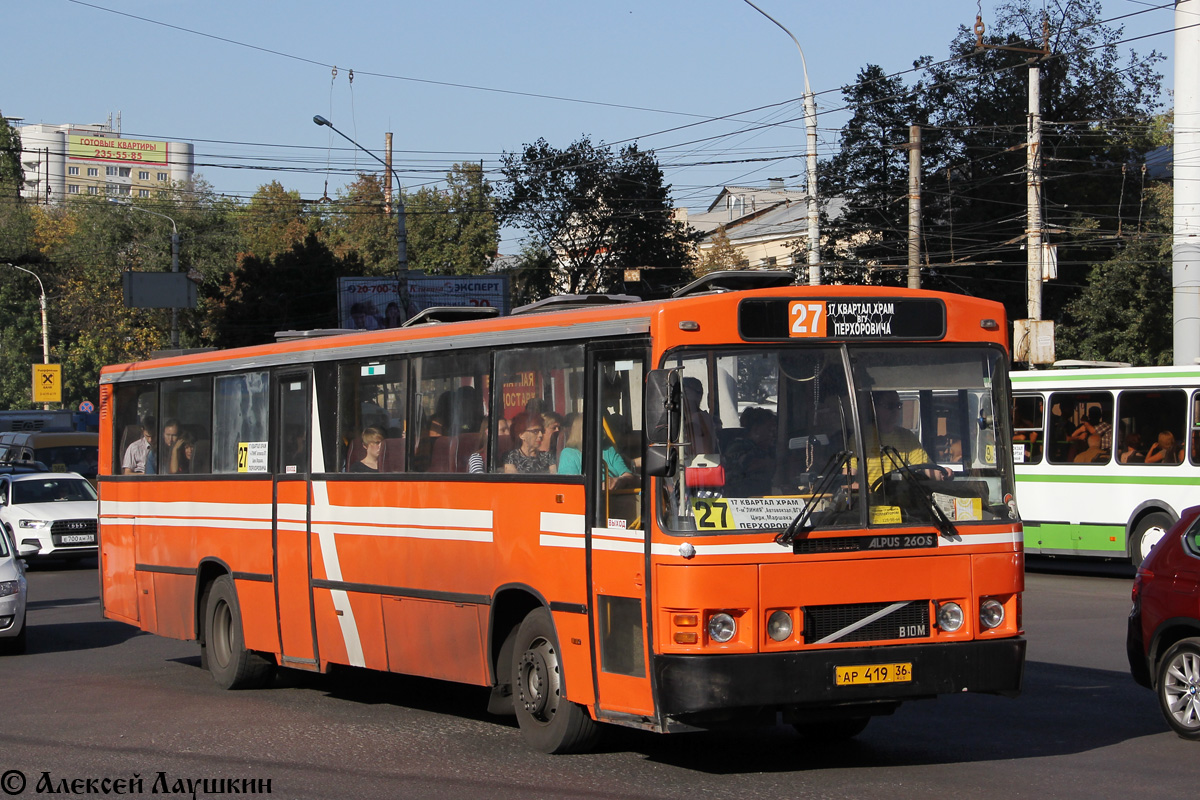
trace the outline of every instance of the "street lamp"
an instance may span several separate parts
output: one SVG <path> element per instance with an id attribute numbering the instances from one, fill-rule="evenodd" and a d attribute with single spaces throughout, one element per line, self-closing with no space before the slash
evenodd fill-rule
<path id="1" fill-rule="evenodd" d="M 803 99 L 807 138 L 806 169 L 809 251 L 808 256 L 810 285 L 821 285 L 819 227 L 819 214 L 817 196 L 817 139 L 815 101 L 811 90 L 803 51 L 796 37 L 784 26 L 756 5 L 750 0 L 743 0 L 749 5 L 784 31 L 792 39 L 800 53 L 804 78 L 804 92 Z"/>
<path id="2" fill-rule="evenodd" d="M 319 126 L 326 126 L 358 148 L 382 164 L 395 178 L 397 189 L 397 238 L 398 260 L 398 288 L 402 318 L 407 320 L 408 308 L 408 268 L 407 255 L 406 216 L 402 189 L 399 177 L 391 166 L 378 156 L 339 130 L 327 119 L 319 115 L 313 115 L 313 122 Z"/>
<path id="3" fill-rule="evenodd" d="M 116 198 L 109 198 L 108 202 L 138 211 L 166 219 L 171 222 L 172 228 L 171 244 L 172 248 L 172 272 L 176 274 L 179 270 L 179 237 L 175 221 L 169 216 L 165 214 L 136 206 L 129 203 L 122 203 Z M 179 349 L 178 308 L 172 307 L 171 312 L 171 349 Z"/>
<path id="4" fill-rule="evenodd" d="M 49 353 L 47 309 L 47 300 L 43 285 L 38 275 L 30 270 L 8 262 L 6 265 L 31 275 L 36 279 L 39 285 L 42 335 L 43 364 L 50 364 Z M 43 404 L 44 410 L 49 410 L 49 404 Z"/>

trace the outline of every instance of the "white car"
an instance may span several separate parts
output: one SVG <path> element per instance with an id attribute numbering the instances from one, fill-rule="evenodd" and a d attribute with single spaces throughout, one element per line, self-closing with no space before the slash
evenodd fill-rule
<path id="1" fill-rule="evenodd" d="M 26 629 L 27 585 L 24 570 L 23 556 L 37 552 L 32 545 L 27 545 L 18 550 L 6 532 L 0 528 L 0 654 L 19 654 L 25 651 L 27 638 Z"/>
<path id="2" fill-rule="evenodd" d="M 36 557 L 79 557 L 95 555 L 97 551 L 97 495 L 91 484 L 80 475 L 73 473 L 34 472 L 19 474 L 0 474 L 0 524 L 18 548 L 30 545 L 37 547 Z"/>

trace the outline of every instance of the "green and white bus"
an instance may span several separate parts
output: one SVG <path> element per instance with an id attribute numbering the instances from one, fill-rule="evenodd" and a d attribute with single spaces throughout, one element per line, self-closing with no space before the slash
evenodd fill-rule
<path id="1" fill-rule="evenodd" d="M 1018 507 L 1024 524 L 1025 553 L 1129 559 L 1136 567 L 1185 507 L 1200 504 L 1200 367 L 1165 367 L 1135 368 L 1124 365 L 1087 366 L 1065 369 L 1061 362 L 1055 369 L 1012 373 L 1014 449 Z"/>

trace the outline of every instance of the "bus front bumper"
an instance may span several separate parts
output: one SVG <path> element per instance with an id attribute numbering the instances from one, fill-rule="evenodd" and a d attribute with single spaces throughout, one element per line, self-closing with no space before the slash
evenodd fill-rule
<path id="1" fill-rule="evenodd" d="M 770 708 L 829 707 L 878 703 L 935 696 L 948 693 L 977 692 L 1015 696 L 1021 690 L 1026 644 L 1022 637 L 953 643 L 847 648 L 830 650 L 720 655 L 661 655 L 654 658 L 660 709 L 665 716 L 674 717 L 739 709 Z M 837 667 L 869 666 L 883 664 L 912 664 L 910 681 L 837 686 L 833 676 Z"/>

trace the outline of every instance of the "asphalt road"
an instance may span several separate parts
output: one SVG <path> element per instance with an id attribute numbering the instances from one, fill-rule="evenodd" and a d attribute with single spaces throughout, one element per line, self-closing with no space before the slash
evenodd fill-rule
<path id="1" fill-rule="evenodd" d="M 833 746 L 805 746 L 788 728 L 663 736 L 622 729 L 610 730 L 595 754 L 548 757 L 526 749 L 513 722 L 486 714 L 486 692 L 476 688 L 346 669 L 327 676 L 283 672 L 269 690 L 220 692 L 200 667 L 198 645 L 150 636 L 99 616 L 95 562 L 72 568 L 48 566 L 31 571 L 30 653 L 0 660 L 0 796 L 37 797 L 39 784 L 66 794 L 154 794 L 189 795 L 187 779 L 268 780 L 271 796 L 294 798 L 690 798 L 1016 798 L 1191 797 L 1200 782 L 1200 746 L 1174 737 L 1160 717 L 1153 694 L 1131 682 L 1123 650 L 1131 573 L 1123 567 L 1086 568 L 1036 560 L 1031 564 L 1024 606 L 1029 645 L 1025 692 L 1017 699 L 967 695 L 907 704 L 891 717 L 876 720 L 854 741 Z"/>

